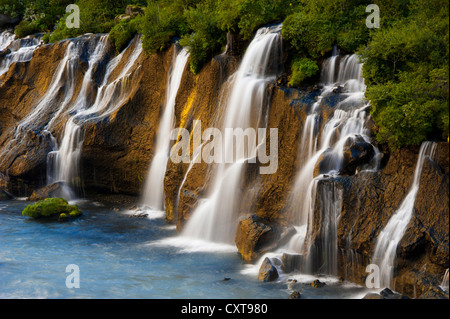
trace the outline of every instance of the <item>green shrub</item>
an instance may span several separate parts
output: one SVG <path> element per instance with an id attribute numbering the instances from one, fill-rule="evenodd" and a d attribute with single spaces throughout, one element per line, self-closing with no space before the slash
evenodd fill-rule
<path id="1" fill-rule="evenodd" d="M 121 52 L 128 44 L 133 38 L 137 32 L 137 29 L 135 23 L 136 19 L 129 21 L 121 21 L 113 27 L 109 33 L 109 37 L 118 52 Z"/>
<path id="2" fill-rule="evenodd" d="M 302 59 L 294 61 L 291 66 L 292 74 L 289 81 L 289 86 L 297 87 L 301 85 L 304 80 L 316 74 L 319 68 L 316 62 L 310 59 L 306 58 L 302 58 Z"/>
<path id="3" fill-rule="evenodd" d="M 33 204 L 28 205 L 22 212 L 22 215 L 34 218 L 57 216 L 64 219 L 64 213 L 67 218 L 68 213 L 71 217 L 75 217 L 81 215 L 81 211 L 79 209 L 76 205 L 69 205 L 65 199 L 59 198 L 47 198 L 47 199 L 39 201 Z"/>
<path id="4" fill-rule="evenodd" d="M 16 27 L 14 31 L 16 35 L 18 38 L 22 38 L 27 36 L 38 32 L 41 31 L 40 26 L 35 21 L 31 22 L 27 21 L 21 21 Z"/>
<path id="5" fill-rule="evenodd" d="M 200 71 L 205 62 L 215 54 L 219 53 L 226 42 L 226 34 L 218 27 L 217 16 L 214 14 L 215 10 L 215 4 L 213 3 L 200 3 L 194 8 L 192 7 L 185 11 L 184 15 L 189 26 L 193 33 L 184 35 L 180 41 L 180 44 L 187 47 L 190 54 L 190 68 L 193 73 L 196 74 Z"/>

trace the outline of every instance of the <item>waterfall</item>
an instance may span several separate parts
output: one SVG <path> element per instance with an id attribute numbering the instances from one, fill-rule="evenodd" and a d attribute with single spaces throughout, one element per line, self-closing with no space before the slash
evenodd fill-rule
<path id="1" fill-rule="evenodd" d="M 7 30 L 5 31 L 3 31 L 0 35 L 0 51 L 2 51 L 8 47 L 14 40 L 15 38 L 15 34 Z"/>
<path id="2" fill-rule="evenodd" d="M 88 121 L 99 122 L 114 113 L 128 98 L 132 88 L 130 81 L 131 74 L 139 67 L 135 62 L 143 51 L 139 35 L 118 55 L 111 59 L 108 35 L 86 35 L 67 40 L 64 56 L 59 63 L 56 69 L 46 92 L 39 101 L 32 109 L 18 124 L 13 133 L 13 137 L 2 151 L 0 158 L 4 162 L 11 160 L 9 155 L 17 152 L 28 142 L 27 133 L 31 131 L 43 138 L 54 149 L 47 154 L 47 183 L 62 182 L 62 196 L 70 200 L 81 195 L 81 185 L 80 158 L 84 135 L 83 125 Z M 30 44 L 34 43 L 34 38 L 20 40 Z M 22 48 L 21 44 L 15 44 L 16 40 L 9 47 L 17 46 Z M 55 131 L 60 136 L 54 137 Z M 24 48 L 33 48 L 29 45 Z M 81 85 L 76 84 L 81 80 Z"/>
<path id="3" fill-rule="evenodd" d="M 268 107 L 266 90 L 268 83 L 275 80 L 281 66 L 281 25 L 260 28 L 249 45 L 237 71 L 230 77 L 231 85 L 231 91 L 225 103 L 221 130 L 239 128 L 241 129 L 267 127 L 266 118 Z M 234 236 L 237 225 L 238 206 L 241 199 L 239 190 L 242 180 L 242 173 L 247 161 L 255 156 L 257 148 L 248 148 L 245 155 L 245 146 L 238 142 L 234 143 L 233 138 L 225 141 L 223 149 L 226 154 L 233 154 L 236 148 L 236 158 L 232 164 L 219 163 L 213 173 L 213 178 L 208 198 L 200 199 L 197 207 L 183 229 L 181 236 L 203 240 L 209 242 L 230 244 L 234 243 Z"/>
<path id="4" fill-rule="evenodd" d="M 441 287 L 444 291 L 449 292 L 449 269 L 447 268 L 442 280 Z"/>
<path id="5" fill-rule="evenodd" d="M 423 165 L 425 158 L 433 158 L 437 144 L 432 142 L 423 142 L 421 146 L 414 174 L 413 183 L 407 195 L 398 209 L 391 217 L 383 230 L 381 231 L 377 240 L 373 257 L 373 263 L 379 266 L 381 273 L 380 283 L 382 287 L 392 288 L 394 271 L 394 266 L 397 247 L 407 229 L 414 212 L 414 205 L 416 196 L 419 189 L 419 184 Z"/>
<path id="6" fill-rule="evenodd" d="M 5 31 L 0 36 L 0 51 L 7 49 L 9 49 L 9 53 L 7 53 L 4 57 L 0 59 L 0 76 L 7 72 L 12 63 L 19 62 L 26 62 L 31 60 L 34 50 L 37 48 L 41 41 L 42 37 L 41 35 L 32 35 L 22 39 L 15 40 L 15 35 Z"/>
<path id="7" fill-rule="evenodd" d="M 304 256 L 300 271 L 304 273 L 318 273 L 330 275 L 337 275 L 338 257 L 337 230 L 342 202 L 343 192 L 334 181 L 325 182 L 328 178 L 340 173 L 344 160 L 344 148 L 350 141 L 363 141 L 370 144 L 369 130 L 366 126 L 369 105 L 364 99 L 365 87 L 361 72 L 362 68 L 357 55 L 351 55 L 339 56 L 336 48 L 332 56 L 323 62 L 321 73 L 321 83 L 323 87 L 315 103 L 310 107 L 304 125 L 299 147 L 300 166 L 291 191 L 286 208 L 293 218 L 296 232 L 285 246 L 277 250 L 276 254 L 271 257 L 280 259 L 282 253 L 300 254 Z M 334 110 L 326 123 L 322 124 L 322 102 L 335 96 L 339 97 L 338 102 L 333 106 Z M 377 169 L 378 165 L 379 151 L 373 146 L 375 154 L 370 164 L 360 168 L 365 170 Z M 314 225 L 320 220 L 321 225 Z M 316 219 L 314 214 L 320 214 Z M 321 207 L 316 207 L 318 202 Z"/>
<path id="8" fill-rule="evenodd" d="M 178 53 L 174 50 L 174 56 L 172 60 L 172 66 L 167 84 L 165 105 L 157 133 L 157 139 L 154 154 L 146 179 L 142 200 L 143 204 L 150 207 L 155 210 L 164 210 L 164 177 L 166 170 L 167 163 L 170 153 L 170 133 L 174 126 L 175 117 L 174 112 L 176 96 L 181 82 L 182 77 L 189 55 L 186 49 L 183 49 Z"/>
<path id="9" fill-rule="evenodd" d="M 65 196 L 72 198 L 80 195 L 82 190 L 81 174 L 80 169 L 80 158 L 84 137 L 83 124 L 89 121 L 97 121 L 110 115 L 125 102 L 129 95 L 131 89 L 129 83 L 129 78 L 133 70 L 131 70 L 142 51 L 142 46 L 139 38 L 135 38 L 122 53 L 110 61 L 106 67 L 106 71 L 101 84 L 93 100 L 89 100 L 89 92 L 95 84 L 93 71 L 105 56 L 107 45 L 108 35 L 103 35 L 96 43 L 95 49 L 89 56 L 89 66 L 84 75 L 82 85 L 79 93 L 74 103 L 70 107 L 67 112 L 69 118 L 66 123 L 63 135 L 60 144 L 55 143 L 53 151 L 48 154 L 47 168 L 48 176 L 48 183 L 61 181 L 70 186 L 70 192 Z M 114 79 L 110 78 L 113 72 L 120 63 L 124 55 L 132 51 L 121 71 Z M 53 123 L 53 119 L 46 128 L 50 130 Z"/>

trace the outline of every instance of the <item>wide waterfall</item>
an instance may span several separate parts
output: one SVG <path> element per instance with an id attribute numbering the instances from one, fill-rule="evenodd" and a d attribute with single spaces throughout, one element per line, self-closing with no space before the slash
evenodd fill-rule
<path id="1" fill-rule="evenodd" d="M 73 103 L 68 107 L 67 114 L 70 116 L 66 123 L 60 144 L 55 143 L 53 152 L 49 152 L 47 169 L 48 175 L 48 183 L 61 181 L 69 185 L 72 193 L 65 195 L 73 198 L 80 194 L 82 187 L 80 167 L 80 157 L 84 137 L 83 132 L 82 125 L 89 121 L 98 121 L 110 115 L 125 102 L 128 97 L 131 90 L 129 79 L 134 68 L 136 68 L 135 62 L 142 52 L 142 46 L 137 36 L 122 53 L 109 61 L 103 79 L 95 94 L 90 91 L 95 87 L 95 83 L 93 71 L 105 58 L 108 36 L 104 34 L 97 42 L 94 50 L 89 56 L 89 66 L 84 76 L 80 92 Z M 114 77 L 112 76 L 113 72 L 119 64 L 128 50 L 132 50 L 126 62 L 118 75 Z M 47 130 L 51 130 L 52 120 L 48 126 Z"/>
<path id="2" fill-rule="evenodd" d="M 178 53 L 175 49 L 173 58 L 172 65 L 167 85 L 165 106 L 160 121 L 158 130 L 154 156 L 150 165 L 143 193 L 142 203 L 146 206 L 148 206 L 155 210 L 164 210 L 164 177 L 170 153 L 170 131 L 174 128 L 175 116 L 174 112 L 176 96 L 181 82 L 182 77 L 189 55 L 186 49 L 181 49 Z"/>
<path id="3" fill-rule="evenodd" d="M 423 142 L 420 149 L 417 161 L 412 185 L 407 195 L 398 210 L 391 217 L 385 227 L 380 233 L 377 241 L 373 258 L 373 263 L 379 266 L 380 270 L 380 283 L 381 287 L 385 287 L 392 288 L 396 254 L 398 245 L 403 237 L 407 229 L 414 212 L 414 205 L 416 196 L 419 189 L 420 178 L 424 162 L 426 158 L 433 158 L 436 147 L 436 143 L 430 142 Z"/>
<path id="4" fill-rule="evenodd" d="M 317 273 L 331 275 L 337 275 L 337 260 L 338 256 L 337 229 L 340 216 L 343 192 L 334 182 L 320 183 L 341 173 L 344 162 L 344 149 L 353 142 L 366 144 L 367 148 L 373 152 L 372 158 L 368 164 L 362 165 L 361 170 L 376 170 L 378 166 L 379 151 L 370 143 L 369 130 L 366 125 L 369 116 L 368 111 L 369 105 L 364 99 L 365 84 L 362 75 L 362 68 L 357 55 L 338 56 L 337 50 L 333 50 L 334 55 L 324 61 L 322 68 L 321 79 L 322 88 L 315 102 L 309 108 L 300 141 L 299 150 L 300 165 L 286 208 L 289 213 L 293 218 L 296 232 L 285 246 L 261 258 L 260 263 L 267 257 L 271 258 L 276 264 L 283 253 L 303 255 L 302 261 L 297 270 L 307 274 Z M 339 100 L 335 103 L 332 116 L 322 125 L 323 102 L 333 96 L 339 96 Z M 318 229 L 319 234 L 317 240 L 312 238 L 314 227 Z M 315 206 L 318 200 L 322 204 L 318 212 Z M 314 213 L 320 213 L 321 217 L 315 220 Z M 321 219 L 321 225 L 314 225 Z"/>
<path id="5" fill-rule="evenodd" d="M 138 67 L 135 62 L 142 52 L 142 45 L 138 36 L 116 57 L 110 58 L 108 35 L 87 35 L 68 40 L 65 52 L 54 73 L 50 84 L 46 92 L 40 100 L 27 115 L 18 124 L 14 132 L 14 136 L 2 152 L 9 152 L 20 149 L 27 140 L 27 132 L 31 130 L 48 140 L 53 150 L 48 153 L 47 160 L 47 184 L 61 181 L 63 196 L 69 199 L 77 197 L 81 194 L 80 154 L 84 136 L 82 125 L 88 121 L 98 121 L 110 115 L 125 102 L 131 92 L 131 88 L 129 79 L 133 71 Z M 87 68 L 83 74 L 79 66 L 87 61 Z M 81 88 L 77 91 L 77 80 L 82 77 Z M 128 57 L 126 61 L 122 61 L 124 56 Z M 32 46 L 25 46 L 31 50 Z M 59 129 L 63 123 L 63 130 Z M 58 138 L 53 136 L 57 132 Z"/>
<path id="6" fill-rule="evenodd" d="M 231 90 L 225 102 L 222 124 L 223 131 L 228 128 L 254 129 L 267 127 L 266 116 L 269 107 L 266 95 L 267 85 L 276 78 L 281 69 L 281 26 L 279 25 L 259 29 L 248 47 L 238 70 L 230 78 Z M 213 180 L 208 197 L 200 200 L 196 209 L 182 231 L 182 236 L 198 239 L 210 242 L 232 244 L 234 240 L 237 222 L 239 204 L 241 200 L 239 190 L 242 179 L 242 173 L 247 161 L 255 156 L 258 147 L 245 149 L 245 145 L 231 139 L 225 141 L 223 148 L 225 154 L 233 154 L 235 150 L 243 150 L 242 152 L 236 151 L 234 162 L 230 164 L 220 163 L 213 173 Z"/>

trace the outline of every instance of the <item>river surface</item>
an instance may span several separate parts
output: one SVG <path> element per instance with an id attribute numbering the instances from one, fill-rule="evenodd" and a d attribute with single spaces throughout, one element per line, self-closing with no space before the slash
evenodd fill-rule
<path id="1" fill-rule="evenodd" d="M 254 266 L 246 265 L 240 258 L 235 247 L 197 242 L 178 237 L 174 226 L 165 223 L 162 212 L 151 212 L 148 218 L 132 218 L 129 211 L 117 211 L 98 203 L 87 201 L 76 202 L 84 214 L 80 218 L 66 222 L 35 220 L 21 215 L 22 210 L 30 202 L 15 200 L 0 202 L 0 298 L 168 298 L 263 299 L 276 298 L 287 299 L 292 290 L 288 289 L 288 279 L 298 279 L 297 288 L 303 298 L 361 298 L 368 290 L 350 283 L 340 283 L 336 278 L 296 275 L 281 275 L 277 281 L 268 283 L 258 282 Z M 65 271 L 68 264 L 78 265 L 80 275 L 80 288 L 66 288 L 66 278 L 73 274 Z M 322 288 L 313 288 L 309 285 L 316 277 L 328 284 Z"/>

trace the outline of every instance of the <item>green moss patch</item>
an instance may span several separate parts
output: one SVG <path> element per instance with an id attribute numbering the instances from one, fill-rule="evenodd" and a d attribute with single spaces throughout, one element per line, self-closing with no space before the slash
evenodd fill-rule
<path id="1" fill-rule="evenodd" d="M 70 218 L 79 217 L 82 213 L 76 205 L 69 205 L 65 199 L 61 198 L 47 198 L 47 199 L 39 201 L 33 204 L 28 205 L 22 212 L 22 215 L 34 218 L 40 218 L 42 217 L 47 218 L 52 217 L 56 217 L 60 220 L 66 220 Z"/>

